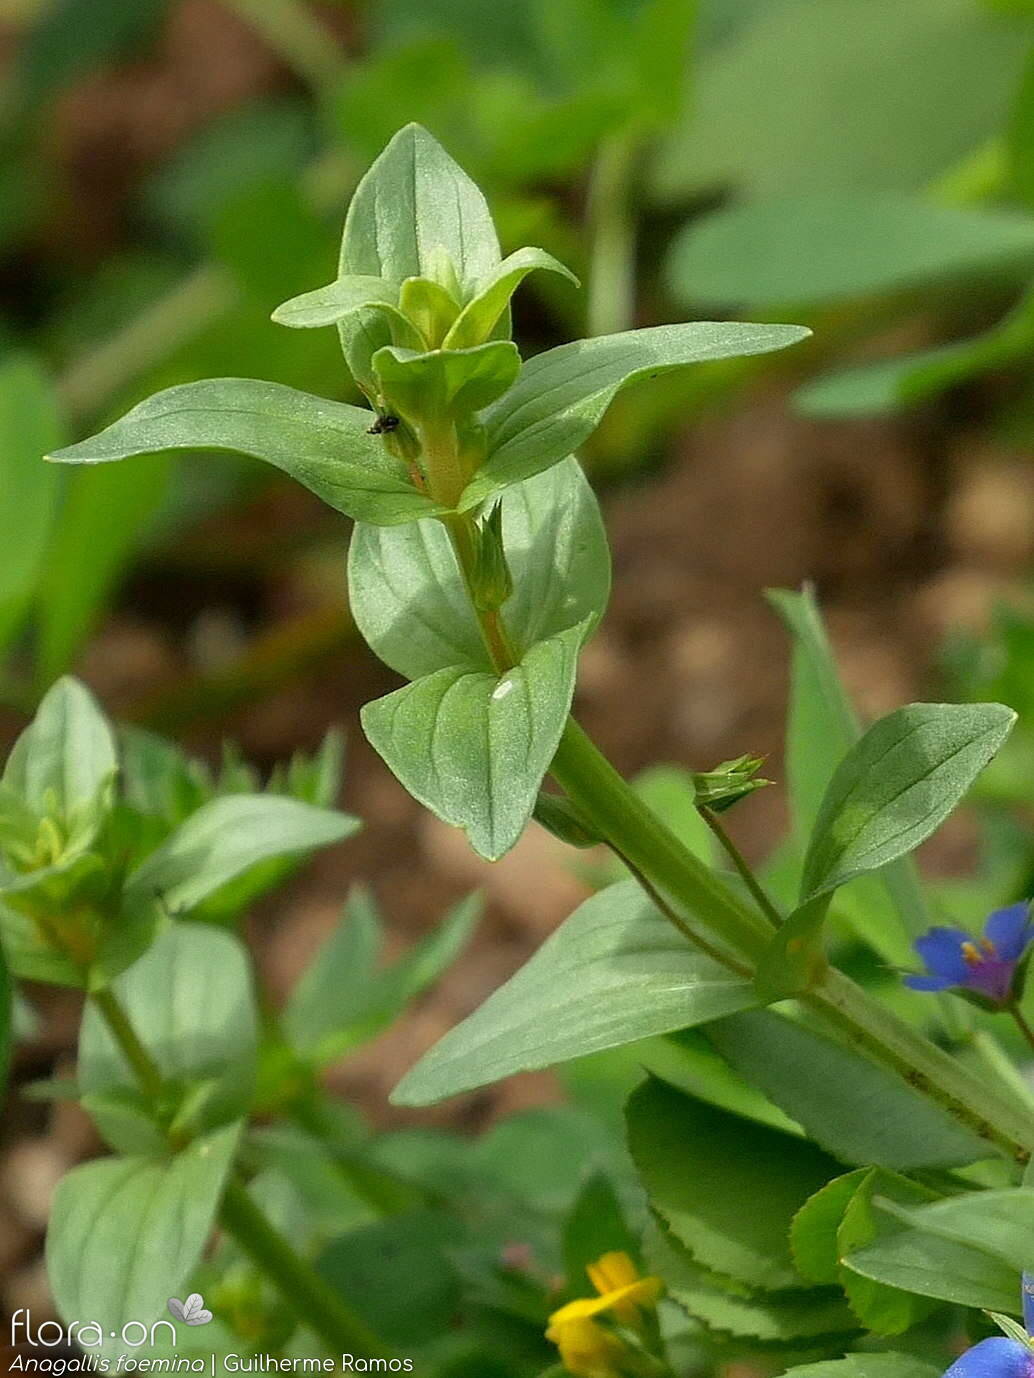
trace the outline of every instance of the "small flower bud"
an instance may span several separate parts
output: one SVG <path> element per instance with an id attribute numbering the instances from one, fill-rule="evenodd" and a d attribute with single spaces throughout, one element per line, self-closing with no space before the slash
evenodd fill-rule
<path id="1" fill-rule="evenodd" d="M 477 547 L 472 578 L 472 594 L 476 605 L 480 611 L 496 611 L 511 597 L 513 590 L 512 578 L 505 555 L 502 530 L 502 504 L 497 502 L 476 528 Z"/>
<path id="2" fill-rule="evenodd" d="M 762 757 L 745 755 L 735 759 L 721 763 L 710 772 L 694 773 L 693 778 L 697 807 L 706 807 L 718 812 L 724 811 L 749 794 L 770 784 L 766 779 L 755 778 L 764 761 Z"/>

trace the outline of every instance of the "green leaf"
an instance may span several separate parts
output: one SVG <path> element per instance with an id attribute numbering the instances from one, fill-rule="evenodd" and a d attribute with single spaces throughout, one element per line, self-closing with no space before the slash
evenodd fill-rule
<path id="1" fill-rule="evenodd" d="M 179 450 L 228 450 L 262 459 L 301 482 L 331 507 L 357 519 L 390 525 L 434 514 L 436 506 L 412 486 L 405 464 L 389 455 L 377 436 L 368 434 L 373 418 L 368 410 L 319 398 L 278 384 L 246 379 L 214 379 L 170 388 L 147 399 L 95 437 L 55 452 L 50 458 L 61 463 L 94 464 Z"/>
<path id="2" fill-rule="evenodd" d="M 2 776 L 2 784 L 13 790 L 40 818 L 56 810 L 65 821 L 94 809 L 102 792 L 108 788 L 118 769 L 115 738 L 111 727 L 91 693 L 77 679 L 62 678 L 48 691 L 38 708 L 32 723 L 20 736 L 11 751 Z"/>
<path id="3" fill-rule="evenodd" d="M 853 0 L 784 0 L 760 5 L 727 41 L 715 45 L 693 71 L 693 96 L 661 150 L 653 171 L 652 190 L 660 200 L 681 206 L 704 189 L 730 184 L 753 198 L 843 190 L 908 192 L 920 190 L 1000 132 L 1029 48 L 1030 24 L 1006 22 L 967 0 L 866 0 L 862 5 Z"/>
<path id="4" fill-rule="evenodd" d="M 239 1125 L 232 1125 L 195 1142 L 167 1161 L 135 1157 L 90 1162 L 69 1172 L 57 1187 L 47 1239 L 47 1269 L 57 1308 L 66 1321 L 87 1318 L 106 1334 L 134 1321 L 147 1326 L 165 1313 L 166 1301 L 189 1279 L 208 1241 L 237 1146 Z"/>
<path id="5" fill-rule="evenodd" d="M 10 1065 L 12 1045 L 16 1036 L 15 1021 L 15 993 L 8 964 L 1 944 L 0 946 L 0 1095 L 6 1094 Z"/>
<path id="6" fill-rule="evenodd" d="M 585 1182 L 564 1225 L 563 1242 L 565 1272 L 568 1288 L 580 1292 L 590 1286 L 586 1268 L 607 1253 L 620 1250 L 636 1260 L 640 1253 L 639 1242 L 627 1223 L 615 1190 L 608 1176 L 603 1173 L 595 1173 Z"/>
<path id="7" fill-rule="evenodd" d="M 823 1284 L 836 1284 L 840 1275 L 840 1263 L 837 1242 L 837 1233 L 847 1208 L 860 1186 L 869 1175 L 869 1170 L 863 1167 L 833 1179 L 807 1200 L 794 1217 L 790 1235 L 791 1249 L 795 1264 L 801 1274 L 811 1282 Z"/>
<path id="8" fill-rule="evenodd" d="M 408 791 L 445 822 L 465 828 L 473 848 L 486 859 L 496 860 L 514 845 L 532 814 L 538 790 L 559 742 L 572 701 L 577 655 L 587 629 L 583 624 L 534 645 L 514 668 L 501 675 L 459 666 L 440 670 L 364 707 L 361 717 L 365 735 Z"/>
<path id="9" fill-rule="evenodd" d="M 847 1254 L 843 1260 L 846 1268 L 862 1277 L 902 1290 L 964 1306 L 1015 1314 L 1020 1311 L 1020 1274 L 1003 1262 L 977 1249 L 950 1241 L 928 1232 L 905 1228 L 886 1215 L 887 1227 L 873 1243 Z"/>
<path id="10" fill-rule="evenodd" d="M 247 952 L 235 935 L 201 925 L 175 923 L 169 926 L 148 951 L 114 983 L 114 991 L 145 1048 L 166 1080 L 177 1084 L 215 1081 L 206 1092 L 206 1128 L 245 1112 L 254 1086 L 258 1019 L 252 971 Z M 136 1090 L 136 1076 L 95 1007 L 87 1005 L 80 1034 L 78 1073 L 80 1089 L 87 1096 Z M 95 1118 L 104 1133 L 119 1132 L 102 1108 Z"/>
<path id="11" fill-rule="evenodd" d="M 795 407 L 802 413 L 812 417 L 881 415 L 919 404 L 968 379 L 1025 359 L 1034 343 L 1034 294 L 1027 293 L 1010 313 L 989 330 L 965 339 L 903 356 L 879 360 L 818 377 L 799 389 L 794 398 Z"/>
<path id="12" fill-rule="evenodd" d="M 172 464 L 167 460 L 156 460 L 151 466 L 85 470 L 67 476 L 64 497 L 53 531 L 46 565 L 41 573 L 38 606 L 39 619 L 37 684 L 46 685 L 69 668 L 101 618 L 113 588 L 140 545 L 167 493 Z M 75 578 L 68 577 L 68 570 L 75 570 Z"/>
<path id="13" fill-rule="evenodd" d="M 863 296 L 917 288 L 933 283 L 1014 269 L 1020 274 L 1034 264 L 1034 221 L 1019 213 L 980 208 L 948 206 L 890 193 L 830 191 L 737 204 L 691 222 L 674 241 L 666 268 L 670 288 L 680 304 L 705 303 L 760 307 L 781 303 L 812 306 Z"/>
<path id="14" fill-rule="evenodd" d="M 282 1014 L 283 1029 L 289 1041 L 299 1047 L 312 1046 L 347 1023 L 351 1012 L 362 1001 L 369 982 L 374 979 L 383 939 L 382 925 L 374 900 L 366 888 L 356 887 L 350 893 L 340 922 L 315 956 L 292 991 Z"/>
<path id="15" fill-rule="evenodd" d="M 352 835 L 360 826 L 358 820 L 336 811 L 318 808 L 287 797 L 266 795 L 228 795 L 211 801 L 191 816 L 128 876 L 127 891 L 130 895 L 159 896 L 168 910 L 179 914 L 193 909 L 217 889 L 262 861 L 330 845 Z"/>
<path id="16" fill-rule="evenodd" d="M 297 1046 L 320 1063 L 328 1063 L 388 1028 L 414 998 L 436 981 L 451 966 L 468 941 L 483 908 L 479 896 L 473 895 L 453 908 L 427 936 L 396 962 L 378 972 L 371 963 L 378 928 L 375 914 L 367 898 L 364 921 L 356 937 L 348 940 L 344 926 L 329 942 L 306 973 L 285 1010 L 284 1029 Z M 353 958 L 357 959 L 351 970 L 345 965 Z"/>
<path id="17" fill-rule="evenodd" d="M 449 538 L 441 522 L 427 521 L 389 529 L 361 523 L 354 529 L 349 555 L 350 608 L 362 635 L 382 660 L 410 680 L 460 664 L 489 670 L 489 660 Z M 504 546 L 515 589 L 502 614 L 509 634 L 518 646 L 532 646 L 589 619 L 598 620 L 607 604 L 610 584 L 610 562 L 606 536 L 595 495 L 574 458 L 505 491 L 501 499 Z"/>
<path id="18" fill-rule="evenodd" d="M 476 185 L 426 130 L 412 123 L 397 133 L 361 180 L 350 205 L 345 226 L 340 259 L 340 273 L 375 276 L 399 283 L 412 276 L 438 279 L 443 251 L 448 256 L 466 295 L 481 281 L 493 273 L 500 260 L 498 242 L 488 205 Z"/>
<path id="19" fill-rule="evenodd" d="M 955 808 L 978 775 L 1005 742 L 1017 715 L 1002 704 L 913 704 L 893 712 L 873 725 L 842 761 L 828 786 L 804 863 L 802 899 L 810 899 L 908 854 L 926 840 Z"/>
<path id="20" fill-rule="evenodd" d="M 753 1011 L 722 1020 L 709 1027 L 708 1037 L 735 1069 L 806 1130 L 809 1136 L 846 1164 L 876 1164 L 903 1171 L 923 1167 L 955 1167 L 988 1157 L 987 1145 L 896 1075 L 874 1063 L 852 1047 L 795 1020 L 767 1011 Z M 798 1073 L 803 1065 L 810 1069 L 806 1079 Z"/>
<path id="21" fill-rule="evenodd" d="M 413 276 L 402 283 L 399 294 L 399 306 L 401 313 L 413 323 L 425 341 L 423 348 L 440 348 L 449 329 L 454 322 L 460 310 L 460 304 L 452 292 L 438 282 L 427 278 Z"/>
<path id="22" fill-rule="evenodd" d="M 904 1332 L 924 1318 L 933 1308 L 932 1300 L 863 1276 L 841 1266 L 840 1280 L 853 1310 L 866 1327 L 880 1334 L 894 1335 Z M 872 1242 L 880 1232 L 880 1221 L 873 1205 L 874 1196 L 878 1193 L 902 1203 L 926 1203 L 934 1194 L 921 1185 L 906 1178 L 877 1169 L 869 1172 L 847 1205 L 836 1232 L 836 1252 L 841 1259 Z"/>
<path id="23" fill-rule="evenodd" d="M 828 1289 L 798 1289 L 761 1292 L 721 1287 L 721 1281 L 695 1263 L 690 1252 L 668 1233 L 654 1226 L 647 1235 L 646 1248 L 649 1268 L 664 1277 L 669 1295 L 694 1317 L 714 1331 L 773 1344 L 857 1330 L 857 1323 L 840 1295 Z"/>
<path id="24" fill-rule="evenodd" d="M 819 1149 L 792 1136 L 756 1124 L 746 1135 L 743 1121 L 678 1092 L 660 1082 L 649 1080 L 632 1095 L 627 1110 L 629 1146 L 652 1205 L 674 1236 L 703 1267 L 765 1290 L 799 1287 L 802 1282 L 789 1253 L 789 1232 L 793 1216 L 815 1191 L 838 1172 L 836 1163 Z"/>
<path id="25" fill-rule="evenodd" d="M 54 390 L 43 372 L 29 356 L 13 356 L 0 365 L 0 489 L 3 493 L 0 519 L 0 648 L 19 631 L 35 592 L 44 564 L 57 506 L 57 474 L 40 463 L 40 456 L 61 442 L 61 424 Z"/>
<path id="26" fill-rule="evenodd" d="M 910 1354 L 887 1352 L 864 1352 L 846 1355 L 843 1359 L 825 1360 L 788 1369 L 785 1378 L 938 1378 L 941 1369 Z"/>
<path id="27" fill-rule="evenodd" d="M 397 1104 L 428 1104 L 524 1071 L 536 1070 L 583 1055 L 709 1021 L 755 1003 L 751 983 L 735 976 L 687 944 L 631 879 L 609 887 L 582 904 L 507 983 L 430 1051 L 405 1078 L 392 1097 Z"/>
<path id="28" fill-rule="evenodd" d="M 520 372 L 521 362 L 516 346 L 511 341 L 496 341 L 469 349 L 420 353 L 391 346 L 380 349 L 373 357 L 372 365 L 380 385 L 380 391 L 388 405 L 402 416 L 415 423 L 426 417 L 464 417 L 487 406 L 508 390 Z"/>
<path id="29" fill-rule="evenodd" d="M 462 1230 L 454 1218 L 440 1213 L 424 1211 L 400 1215 L 353 1230 L 329 1246 L 317 1263 L 318 1269 L 332 1286 L 351 1303 L 375 1333 L 393 1346 L 406 1347 L 424 1344 L 451 1328 L 460 1299 L 459 1281 L 449 1258 L 449 1248 L 461 1242 Z"/>
<path id="30" fill-rule="evenodd" d="M 335 324 L 354 311 L 371 303 L 386 303 L 393 306 L 397 304 L 398 287 L 379 277 L 355 275 L 346 275 L 325 286 L 289 299 L 275 309 L 271 317 L 276 323 L 293 328 L 315 328 Z"/>
<path id="31" fill-rule="evenodd" d="M 541 248 L 525 247 L 507 256 L 486 279 L 479 283 L 476 293 L 465 305 L 446 336 L 442 346 L 447 349 L 461 349 L 476 345 L 489 338 L 505 311 L 514 293 L 527 275 L 538 269 L 560 274 L 579 287 L 579 280 L 567 267 Z"/>
<path id="32" fill-rule="evenodd" d="M 392 306 L 381 304 L 364 306 L 352 311 L 338 322 L 340 340 L 346 363 L 355 382 L 372 398 L 379 393 L 379 385 L 372 359 L 382 349 L 392 345 L 417 352 L 425 349 L 425 342 L 411 322 Z"/>
<path id="33" fill-rule="evenodd" d="M 798 995 L 814 987 L 829 968 L 822 942 L 822 929 L 830 908 L 831 895 L 821 895 L 802 904 L 788 915 L 759 958 L 755 974 L 755 988 L 762 1002 L 768 1004 Z"/>
<path id="34" fill-rule="evenodd" d="M 135 1030 L 164 1077 L 171 1080 L 187 1080 L 208 1076 L 221 1068 L 234 1068 L 234 1076 L 247 1078 L 247 1067 L 253 1063 L 257 1044 L 257 1010 L 251 966 L 246 949 L 235 935 L 201 925 L 171 924 L 140 961 L 118 979 L 114 990 Z M 136 1085 L 133 1072 L 97 1010 L 90 1004 L 84 1014 L 79 1047 L 78 1080 L 82 1091 L 104 1091 Z"/>
<path id="35" fill-rule="evenodd" d="M 1034 1272 L 1034 1189 L 1020 1188 L 973 1192 L 914 1208 L 904 1207 L 875 1196 L 873 1205 L 916 1229 L 934 1234 L 944 1239 L 976 1248 L 1001 1260 L 1022 1272 Z"/>
<path id="36" fill-rule="evenodd" d="M 460 506 L 465 510 L 478 505 L 497 490 L 538 473 L 573 453 L 595 430 L 617 392 L 636 381 L 657 376 L 669 370 L 704 361 L 761 354 L 782 349 L 807 337 L 811 333 L 804 327 L 733 322 L 698 322 L 661 326 L 572 342 L 538 355 L 525 364 L 515 385 L 485 413 L 489 457 L 464 493 Z"/>

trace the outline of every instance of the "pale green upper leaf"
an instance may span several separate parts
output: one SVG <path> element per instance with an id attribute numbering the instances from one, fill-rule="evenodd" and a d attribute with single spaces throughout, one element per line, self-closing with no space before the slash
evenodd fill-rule
<path id="1" fill-rule="evenodd" d="M 126 893 L 150 897 L 160 896 L 165 906 L 173 912 L 189 911 L 222 886 L 260 861 L 326 846 L 350 836 L 360 827 L 358 820 L 337 811 L 319 808 L 289 797 L 266 795 L 229 795 L 214 799 L 189 817 L 168 839 L 129 875 Z"/>
<path id="2" fill-rule="evenodd" d="M 521 361 L 516 347 L 511 341 L 496 341 L 468 349 L 420 353 L 392 346 L 383 347 L 373 356 L 372 365 L 387 404 L 409 419 L 418 421 L 422 416 L 451 414 L 463 416 L 483 408 L 506 392 L 520 373 Z"/>
<path id="3" fill-rule="evenodd" d="M 332 507 L 358 519 L 388 525 L 434 514 L 435 505 L 413 487 L 405 464 L 389 455 L 379 438 L 368 433 L 373 417 L 367 410 L 313 396 L 279 384 L 245 379 L 215 379 L 166 389 L 143 402 L 97 436 L 55 452 L 50 458 L 63 463 L 93 464 L 176 450 L 230 450 L 263 459 L 301 482 Z"/>
<path id="4" fill-rule="evenodd" d="M 42 815 L 53 803 L 66 819 L 92 805 L 107 782 L 113 778 L 117 770 L 116 742 L 111 726 L 89 690 L 77 680 L 65 676 L 51 688 L 40 703 L 34 719 L 17 740 L 7 760 L 2 779 L 32 809 Z"/>
<path id="5" fill-rule="evenodd" d="M 760 354 L 782 349 L 809 336 L 804 327 L 733 322 L 696 322 L 679 325 L 668 325 L 572 342 L 534 357 L 525 364 L 515 385 L 486 412 L 490 457 L 466 490 L 461 505 L 465 509 L 474 507 L 497 490 L 547 468 L 574 452 L 598 425 L 615 394 L 625 386 L 675 368 L 704 361 Z"/>
<path id="6" fill-rule="evenodd" d="M 1007 738 L 1017 716 L 1010 708 L 995 704 L 912 704 L 896 711 L 874 724 L 844 758 L 828 786 L 805 860 L 801 896 L 807 899 L 836 888 L 855 876 L 879 868 L 916 849 L 944 821 Z"/>
<path id="7" fill-rule="evenodd" d="M 349 555 L 350 608 L 361 633 L 377 654 L 398 673 L 412 679 L 458 664 L 490 670 L 487 654 L 447 533 L 438 521 L 424 521 L 390 529 L 359 523 L 354 530 Z M 596 498 L 578 463 L 572 458 L 525 482 L 511 486 L 502 495 L 502 524 L 507 558 L 515 590 L 501 612 L 508 631 L 519 647 L 529 646 L 603 613 L 609 593 L 611 560 Z"/>
<path id="8" fill-rule="evenodd" d="M 755 999 L 751 985 L 689 946 L 652 904 L 635 881 L 614 884 L 581 905 L 516 974 L 467 1019 L 443 1038 L 405 1077 L 392 1097 L 399 1104 L 427 1104 L 488 1084 L 521 1071 L 536 1070 L 577 1057 L 704 1022 L 751 1006 Z"/>
<path id="9" fill-rule="evenodd" d="M 313 328 L 335 324 L 351 312 L 370 303 L 384 303 L 395 305 L 398 299 L 398 286 L 379 277 L 356 275 L 346 275 L 325 286 L 294 297 L 278 306 L 272 314 L 272 319 L 279 324 L 295 328 Z"/>
<path id="10" fill-rule="evenodd" d="M 517 666 L 501 675 L 458 666 L 442 669 L 365 706 L 361 719 L 368 738 L 411 795 L 445 821 L 465 829 L 474 849 L 487 859 L 496 860 L 514 845 L 531 815 L 539 786 L 555 752 L 572 702 L 577 654 L 587 628 L 578 625 L 532 647 Z"/>
<path id="11" fill-rule="evenodd" d="M 410 277 L 438 278 L 443 250 L 451 261 L 466 295 L 493 272 L 501 257 L 489 207 L 477 186 L 425 129 L 413 123 L 399 131 L 363 177 L 352 199 L 346 219 L 340 259 L 340 275 L 375 276 L 399 283 Z"/>
<path id="12" fill-rule="evenodd" d="M 525 247 L 510 254 L 501 262 L 490 276 L 479 284 L 475 295 L 468 301 L 451 327 L 444 341 L 445 348 L 458 349 L 473 346 L 489 338 L 496 325 L 504 313 L 516 289 L 529 273 L 536 270 L 545 270 L 560 274 L 578 286 L 579 280 L 564 264 L 543 250 L 535 247 Z"/>

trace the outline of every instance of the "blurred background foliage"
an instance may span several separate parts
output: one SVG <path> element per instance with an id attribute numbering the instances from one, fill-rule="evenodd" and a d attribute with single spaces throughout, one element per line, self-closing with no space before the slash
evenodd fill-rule
<path id="1" fill-rule="evenodd" d="M 357 876 L 374 882 L 397 933 L 415 938 L 473 883 L 486 885 L 489 917 L 457 976 L 340 1083 L 377 1113 L 400 1070 L 499 981 L 585 892 L 585 882 L 537 831 L 486 877 L 447 830 L 420 815 L 352 731 L 356 706 L 394 683 L 353 636 L 344 591 L 345 524 L 262 466 L 212 454 L 63 473 L 38 462 L 47 448 L 94 430 L 157 388 L 210 375 L 252 376 L 352 399 L 333 332 L 285 331 L 268 319 L 277 303 L 333 277 L 343 210 L 362 171 L 401 124 L 422 121 L 487 190 L 506 250 L 535 242 L 573 266 L 585 291 L 543 274 L 517 300 L 517 336 L 527 353 L 570 337 L 674 320 L 733 316 L 805 322 L 816 332 L 807 349 L 668 376 L 619 399 L 583 459 L 604 498 L 619 573 L 611 616 L 586 653 L 579 711 L 627 769 L 666 759 L 701 768 L 748 750 L 770 754 L 766 773 L 780 780 L 787 645 L 759 590 L 816 580 L 848 686 L 866 717 L 912 697 L 998 697 L 1021 711 L 1022 725 L 982 787 L 982 813 L 947 828 L 926 862 L 944 875 L 996 873 L 999 890 L 1034 885 L 1029 783 L 1034 752 L 1034 212 L 1034 4 L 1029 0 L 0 0 L 0 728 L 9 740 L 54 677 L 74 667 L 121 719 L 176 735 L 213 760 L 228 733 L 260 767 L 317 745 L 329 724 L 349 727 L 348 806 L 370 825 L 343 861 L 323 860 L 278 909 L 256 920 L 272 986 L 283 993 Z M 25 1304 L 41 1213 L 34 1183 L 85 1151 L 82 1127 L 38 1108 L 12 1121 L 0 1175 L 0 1269 L 18 1282 L 7 1304 Z M 562 1135 L 612 1111 L 634 1069 L 598 1061 L 564 1073 L 575 1108 L 540 1136 L 543 1163 L 566 1161 Z M 731 824 L 752 856 L 767 856 L 786 821 L 782 791 L 769 789 L 737 810 Z M 533 1078 L 446 1112 L 464 1126 L 559 1097 L 554 1081 Z M 48 1072 L 68 1044 L 60 1008 L 22 1053 L 24 1077 Z M 976 924 L 995 887 L 972 881 L 943 886 L 938 903 Z M 683 776 L 662 770 L 642 782 L 677 825 L 691 813 Z M 713 1075 L 714 1054 L 687 1038 L 672 1078 Z"/>

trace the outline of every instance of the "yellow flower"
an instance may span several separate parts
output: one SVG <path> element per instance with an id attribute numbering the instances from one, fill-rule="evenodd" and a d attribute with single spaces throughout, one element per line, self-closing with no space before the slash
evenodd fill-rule
<path id="1" fill-rule="evenodd" d="M 559 1321 L 553 1317 L 545 1336 L 556 1345 L 565 1369 L 576 1378 L 620 1378 L 622 1361 L 627 1347 L 615 1336 L 591 1319 L 577 1316 L 571 1316 Z"/>
<path id="2" fill-rule="evenodd" d="M 588 1275 L 599 1295 L 570 1302 L 551 1315 L 546 1335 L 559 1349 L 565 1368 L 579 1378 L 614 1378 L 622 1372 L 621 1363 L 630 1350 L 621 1340 L 598 1323 L 596 1317 L 611 1313 L 620 1324 L 638 1329 L 642 1326 L 641 1308 L 653 1307 L 663 1290 L 662 1280 L 652 1277 L 640 1278 L 631 1257 L 621 1252 L 610 1252 L 586 1267 Z"/>

